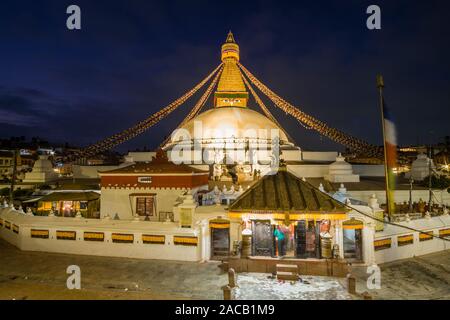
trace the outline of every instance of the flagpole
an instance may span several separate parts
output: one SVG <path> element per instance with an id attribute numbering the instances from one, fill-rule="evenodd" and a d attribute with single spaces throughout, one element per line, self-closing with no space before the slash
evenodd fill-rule
<path id="1" fill-rule="evenodd" d="M 383 101 L 383 95 L 384 81 L 382 75 L 377 75 L 377 87 L 379 91 L 379 95 L 381 114 L 381 120 L 383 136 L 384 156 L 385 181 L 386 189 L 386 206 L 387 212 L 389 217 L 391 217 L 390 202 L 390 198 L 389 177 L 388 173 L 387 152 L 386 142 L 385 127 L 384 110 L 383 106 L 384 102 Z"/>

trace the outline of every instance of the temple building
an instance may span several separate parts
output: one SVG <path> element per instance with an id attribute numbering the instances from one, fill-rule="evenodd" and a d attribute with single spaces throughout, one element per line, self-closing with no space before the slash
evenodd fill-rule
<path id="1" fill-rule="evenodd" d="M 265 174 L 278 159 L 274 159 L 280 151 L 289 155 L 293 152 L 300 158 L 300 149 L 291 142 L 283 128 L 277 123 L 266 116 L 248 107 L 249 95 L 237 64 L 239 60 L 239 47 L 230 31 L 222 47 L 221 56 L 223 67 L 213 101 L 214 107 L 198 115 L 189 121 L 183 124 L 172 133 L 170 142 L 163 148 L 168 151 L 169 158 L 174 161 L 180 158 L 190 163 L 194 162 L 197 167 L 211 171 L 210 175 L 219 180 L 225 181 L 230 180 L 230 175 L 236 177 L 236 181 L 252 181 L 255 171 Z M 202 149 L 196 152 L 194 146 L 197 142 Z"/>
<path id="2" fill-rule="evenodd" d="M 151 221 L 165 221 L 172 215 L 173 207 L 177 200 L 188 191 L 195 194 L 198 191 L 208 189 L 208 172 L 204 171 L 184 165 L 176 165 L 169 161 L 164 152 L 159 151 L 151 161 L 133 163 L 125 167 L 99 173 L 101 177 L 101 217 L 109 216 L 121 219 L 129 219 L 138 218 L 147 219 Z"/>
<path id="3" fill-rule="evenodd" d="M 320 191 L 305 181 L 295 176 L 283 167 L 275 174 L 265 176 L 247 190 L 235 201 L 229 207 L 229 219 L 241 219 L 245 223 L 243 232 L 253 235 L 252 239 L 251 256 L 288 256 L 302 258 L 331 258 L 331 245 L 327 247 L 320 239 L 330 239 L 336 237 L 336 227 L 339 227 L 339 221 L 346 219 L 346 214 L 349 210 L 341 203 L 330 197 L 326 196 Z M 277 229 L 283 234 L 283 240 L 276 238 Z"/>
<path id="4" fill-rule="evenodd" d="M 193 261 L 226 260 L 237 271 L 272 272 L 276 263 L 281 260 L 300 266 L 305 274 L 332 275 L 345 275 L 348 262 L 369 265 L 448 249 L 448 245 L 434 236 L 448 236 L 450 232 L 450 218 L 448 214 L 450 195 L 446 190 L 434 190 L 439 206 L 425 207 L 423 200 L 430 194 L 428 188 L 416 186 L 413 192 L 406 178 L 399 177 L 394 195 L 400 206 L 398 216 L 388 217 L 399 220 L 397 226 L 388 225 L 384 210 L 386 196 L 383 164 L 353 164 L 336 151 L 324 152 L 308 151 L 299 147 L 259 100 L 240 68 L 240 50 L 231 31 L 222 46 L 220 70 L 205 93 L 203 104 L 213 92 L 211 109 L 201 112 L 202 103 L 197 105 L 192 117 L 186 118 L 156 152 L 131 152 L 119 166 L 74 166 L 74 177 L 98 181 L 101 187 L 100 191 L 77 193 L 62 190 L 37 197 L 31 201 L 37 209 L 36 216 L 26 208 L 18 208 L 6 203 L 0 210 L 0 236 L 23 250 L 44 250 L 56 252 L 138 258 Z M 41 157 L 24 180 L 39 183 L 48 182 L 56 177 L 49 160 Z M 429 163 L 425 156 L 419 156 L 411 173 L 415 179 L 425 177 Z M 249 109 L 249 102 L 251 95 L 264 113 Z M 405 210 L 408 199 L 414 202 L 415 213 Z M 414 231 L 403 227 L 414 226 Z"/>

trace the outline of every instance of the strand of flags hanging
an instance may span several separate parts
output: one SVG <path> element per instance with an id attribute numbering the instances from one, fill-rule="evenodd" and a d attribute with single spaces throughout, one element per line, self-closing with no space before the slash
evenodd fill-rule
<path id="1" fill-rule="evenodd" d="M 385 167 L 386 187 L 386 198 L 387 208 L 389 216 L 395 213 L 395 203 L 394 194 L 396 186 L 396 178 L 395 171 L 397 168 L 397 133 L 396 126 L 391 113 L 387 105 L 383 95 L 384 82 L 382 77 L 380 74 L 377 78 L 377 85 L 379 90 L 380 98 L 382 121 L 383 131 Z"/>

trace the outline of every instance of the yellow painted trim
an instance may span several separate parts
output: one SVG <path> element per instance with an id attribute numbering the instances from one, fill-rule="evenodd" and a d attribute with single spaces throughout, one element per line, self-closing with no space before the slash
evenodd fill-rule
<path id="1" fill-rule="evenodd" d="M 76 238 L 76 231 L 56 231 L 56 235 L 57 239 L 62 240 L 75 240 Z"/>
<path id="2" fill-rule="evenodd" d="M 398 245 L 405 245 L 414 243 L 414 238 L 412 234 L 410 234 L 408 235 L 399 236 L 398 235 L 397 240 Z"/>
<path id="3" fill-rule="evenodd" d="M 326 213 L 328 214 L 320 213 L 313 213 L 315 212 L 299 214 L 293 214 L 288 212 L 280 213 L 282 212 L 273 213 L 269 212 L 265 213 L 261 212 L 262 213 L 240 212 L 229 212 L 228 216 L 231 218 L 242 218 L 242 216 L 251 215 L 267 215 L 272 216 L 270 217 L 274 219 L 285 220 L 286 218 L 286 214 L 288 214 L 290 220 L 293 221 L 310 219 L 313 220 L 342 220 L 347 219 L 347 213 Z"/>
<path id="4" fill-rule="evenodd" d="M 432 231 L 425 231 L 427 232 L 423 232 L 419 233 L 419 241 L 423 241 L 430 240 L 433 238 L 434 232 Z"/>
<path id="5" fill-rule="evenodd" d="M 350 230 L 358 230 L 363 229 L 363 225 L 362 224 L 358 225 L 347 225 L 343 224 L 343 229 Z"/>
<path id="6" fill-rule="evenodd" d="M 88 241 L 92 240 L 97 241 L 104 241 L 104 233 L 102 232 L 84 232 L 83 239 Z"/>
<path id="7" fill-rule="evenodd" d="M 439 230 L 439 236 L 446 236 L 450 235 L 450 228 L 446 228 L 448 229 L 443 229 Z"/>
<path id="8" fill-rule="evenodd" d="M 197 237 L 183 236 L 174 236 L 174 244 L 177 245 L 191 245 L 196 246 L 198 243 L 198 239 Z"/>
<path id="9" fill-rule="evenodd" d="M 210 228 L 221 229 L 226 229 L 230 228 L 230 223 L 210 223 Z"/>
<path id="10" fill-rule="evenodd" d="M 40 238 L 49 238 L 49 230 L 33 229 L 30 230 L 30 235 L 31 237 Z"/>
<path id="11" fill-rule="evenodd" d="M 142 239 L 143 243 L 154 244 L 165 244 L 165 236 L 163 235 L 147 235 L 143 234 L 142 237 Z"/>
<path id="12" fill-rule="evenodd" d="M 124 242 L 134 242 L 134 236 L 133 234 L 129 234 L 113 233 L 111 237 L 113 241 Z"/>
<path id="13" fill-rule="evenodd" d="M 387 239 L 376 240 L 374 241 L 374 245 L 375 249 L 380 248 L 378 249 L 383 249 L 380 247 L 389 246 L 389 248 L 392 244 L 392 242 L 391 238 L 387 238 Z"/>

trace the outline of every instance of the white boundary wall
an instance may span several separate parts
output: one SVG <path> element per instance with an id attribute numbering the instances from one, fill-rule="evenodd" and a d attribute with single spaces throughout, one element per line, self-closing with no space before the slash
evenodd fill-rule
<path id="1" fill-rule="evenodd" d="M 22 250 L 87 255 L 168 260 L 189 261 L 201 261 L 201 240 L 197 230 L 191 229 L 179 228 L 177 224 L 173 223 L 118 221 L 114 220 L 82 219 L 39 216 L 27 216 L 15 210 L 8 208 L 0 208 L 0 218 L 3 224 L 0 228 L 0 237 Z M 174 236 L 198 237 L 197 246 L 174 245 Z M 142 234 L 153 235 L 165 235 L 165 244 L 143 244 L 142 239 Z M 131 234 L 135 237 L 133 243 L 116 243 L 112 241 L 112 233 Z M 104 232 L 104 241 L 84 241 L 84 232 Z M 57 239 L 56 231 L 76 231 L 76 240 L 65 240 Z M 49 230 L 49 239 L 43 239 L 31 237 L 31 229 Z M 13 232 L 13 224 L 19 227 L 18 233 Z M 6 229 L 6 222 L 10 222 L 12 228 Z"/>
<path id="2" fill-rule="evenodd" d="M 411 258 L 415 256 L 419 256 L 450 249 L 450 241 L 447 241 L 436 238 L 431 240 L 421 241 L 419 239 L 419 232 L 412 231 L 399 227 L 385 224 L 385 228 L 384 231 L 375 233 L 375 240 L 391 239 L 391 247 L 379 250 L 375 250 L 375 260 L 377 264 L 403 259 Z M 398 223 L 398 224 L 410 227 L 421 231 L 428 232 L 433 231 L 434 236 L 438 236 L 440 230 L 445 230 L 450 228 L 450 215 L 442 216 L 421 219 Z M 398 236 L 413 235 L 413 243 L 400 246 L 398 244 Z M 446 238 L 450 240 L 450 235 Z"/>

